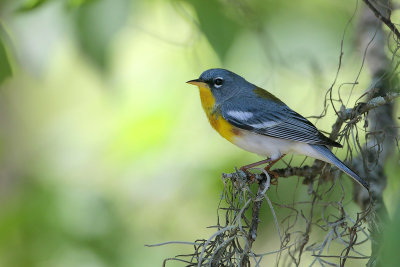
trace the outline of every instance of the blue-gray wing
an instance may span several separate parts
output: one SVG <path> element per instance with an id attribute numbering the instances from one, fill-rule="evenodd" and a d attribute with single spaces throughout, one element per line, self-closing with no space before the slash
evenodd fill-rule
<path id="1" fill-rule="evenodd" d="M 331 146 L 342 147 L 340 144 L 324 136 L 312 123 L 302 116 L 291 109 L 282 102 L 273 101 L 269 99 L 243 96 L 232 98 L 225 102 L 220 106 L 221 116 L 226 120 L 236 127 L 263 135 L 318 145 L 327 145 Z"/>

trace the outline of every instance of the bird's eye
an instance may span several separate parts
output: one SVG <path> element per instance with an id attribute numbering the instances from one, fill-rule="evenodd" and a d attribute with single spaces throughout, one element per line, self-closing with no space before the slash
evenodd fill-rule
<path id="1" fill-rule="evenodd" d="M 214 83 L 216 87 L 218 87 L 222 86 L 223 82 L 223 79 L 220 77 L 218 77 L 214 79 Z"/>

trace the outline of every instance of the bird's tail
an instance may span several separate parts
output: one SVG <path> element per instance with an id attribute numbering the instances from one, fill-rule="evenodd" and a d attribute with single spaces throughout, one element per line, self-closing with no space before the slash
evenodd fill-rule
<path id="1" fill-rule="evenodd" d="M 336 166 L 351 177 L 357 182 L 368 190 L 369 190 L 369 186 L 368 183 L 353 171 L 334 155 L 326 146 L 322 145 L 312 145 L 313 149 L 317 151 L 322 157 L 326 159 L 325 161 L 326 161 Z"/>

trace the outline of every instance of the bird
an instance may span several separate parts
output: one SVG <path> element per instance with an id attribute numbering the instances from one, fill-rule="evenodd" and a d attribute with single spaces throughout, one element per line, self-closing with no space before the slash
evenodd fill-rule
<path id="1" fill-rule="evenodd" d="M 369 184 L 333 154 L 328 147 L 342 147 L 342 145 L 324 135 L 308 120 L 290 108 L 278 98 L 269 92 L 247 81 L 242 77 L 228 70 L 220 68 L 213 68 L 203 72 L 198 79 L 190 80 L 186 83 L 198 86 L 202 106 L 212 127 L 223 137 L 237 146 L 248 151 L 268 158 L 239 168 L 244 171 L 265 163 L 269 163 L 268 169 L 287 154 L 300 154 L 332 164 L 348 175 L 369 191 Z"/>

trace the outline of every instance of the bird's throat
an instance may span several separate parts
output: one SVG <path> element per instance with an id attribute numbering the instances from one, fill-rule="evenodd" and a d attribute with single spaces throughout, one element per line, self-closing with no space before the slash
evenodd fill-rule
<path id="1" fill-rule="evenodd" d="M 210 89 L 206 87 L 199 87 L 200 95 L 202 106 L 206 114 L 211 125 L 218 133 L 232 143 L 234 136 L 240 135 L 239 131 L 235 128 L 230 125 L 215 108 L 215 99 Z"/>
<path id="2" fill-rule="evenodd" d="M 215 103 L 215 99 L 210 89 L 211 88 L 204 87 L 200 87 L 199 85 L 199 89 L 202 106 L 207 115 L 207 116 L 211 116 L 211 114 L 214 108 Z"/>

